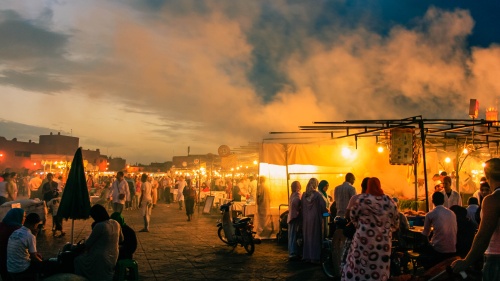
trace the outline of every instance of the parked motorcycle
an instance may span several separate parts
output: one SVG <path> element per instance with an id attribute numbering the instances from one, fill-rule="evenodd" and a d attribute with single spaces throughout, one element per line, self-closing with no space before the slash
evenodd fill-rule
<path id="1" fill-rule="evenodd" d="M 218 221 L 217 225 L 218 229 L 218 235 L 221 241 L 231 246 L 234 248 L 239 245 L 245 248 L 248 254 L 252 255 L 255 249 L 255 244 L 260 244 L 261 240 L 253 237 L 257 233 L 253 231 L 253 226 L 251 218 L 247 217 L 237 218 L 232 218 L 231 206 L 234 201 L 231 201 L 227 203 L 220 206 L 220 210 L 222 215 L 222 219 Z"/>

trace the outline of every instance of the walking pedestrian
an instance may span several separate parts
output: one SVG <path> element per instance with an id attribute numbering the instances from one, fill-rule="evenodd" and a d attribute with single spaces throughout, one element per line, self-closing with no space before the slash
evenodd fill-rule
<path id="1" fill-rule="evenodd" d="M 110 199 L 112 200 L 113 204 L 113 212 L 117 212 L 121 213 L 123 210 L 126 201 L 128 201 L 130 197 L 129 186 L 127 182 L 124 178 L 124 173 L 121 171 L 119 171 L 116 176 L 116 180 L 113 183 L 111 187 Z"/>
<path id="2" fill-rule="evenodd" d="M 298 253 L 297 236 L 299 232 L 302 221 L 301 214 L 301 187 L 300 182 L 294 181 L 291 185 L 291 189 L 292 193 L 289 200 L 289 211 L 287 219 L 288 227 L 288 242 L 289 260 L 294 260 L 299 258 L 300 253 Z"/>
<path id="3" fill-rule="evenodd" d="M 186 214 L 188 218 L 187 221 L 191 221 L 192 220 L 192 216 L 194 212 L 194 207 L 196 200 L 196 194 L 197 194 L 195 189 L 192 185 L 191 179 L 187 179 L 189 180 L 186 180 L 186 186 L 183 191 L 184 199 L 185 200 Z"/>
<path id="4" fill-rule="evenodd" d="M 150 217 L 153 205 L 152 200 L 153 199 L 152 194 L 152 186 L 151 182 L 148 181 L 148 175 L 144 173 L 141 177 L 141 187 L 142 191 L 141 194 L 141 198 L 139 207 L 141 208 L 144 221 L 144 228 L 139 231 L 140 232 L 149 232 Z"/>
<path id="5" fill-rule="evenodd" d="M 183 175 L 179 179 L 176 184 L 177 188 L 177 198 L 179 205 L 179 210 L 182 210 L 183 206 L 184 198 L 183 192 L 186 185 L 186 182 Z"/>

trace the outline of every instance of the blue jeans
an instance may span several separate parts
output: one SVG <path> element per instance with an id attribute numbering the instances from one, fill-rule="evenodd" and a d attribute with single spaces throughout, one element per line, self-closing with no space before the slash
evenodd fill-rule
<path id="1" fill-rule="evenodd" d="M 297 235 L 299 228 L 299 221 L 295 219 L 288 223 L 288 245 L 289 257 L 294 257 L 300 255 L 298 252 L 297 247 L 298 249 L 297 240 Z"/>
<path id="2" fill-rule="evenodd" d="M 495 281 L 500 280 L 500 255 L 485 255 L 484 259 L 482 280 L 485 281 Z"/>
<path id="3" fill-rule="evenodd" d="M 120 203 L 113 202 L 113 212 L 117 212 L 121 214 L 123 210 L 124 206 L 124 204 L 120 204 Z"/>

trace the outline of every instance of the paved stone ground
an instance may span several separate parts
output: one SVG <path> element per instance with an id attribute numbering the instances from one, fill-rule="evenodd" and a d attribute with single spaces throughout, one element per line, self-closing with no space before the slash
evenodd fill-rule
<path id="1" fill-rule="evenodd" d="M 168 208 L 166 204 L 159 203 L 153 211 L 149 233 L 137 233 L 138 239 L 138 248 L 134 257 L 139 265 L 140 280 L 321 280 L 326 279 L 319 265 L 312 265 L 298 261 L 288 262 L 286 245 L 278 245 L 276 240 L 264 240 L 262 244 L 256 246 L 254 254 L 249 256 L 242 247 L 237 247 L 233 252 L 231 247 L 224 244 L 218 239 L 216 222 L 220 215 L 217 211 L 213 211 L 211 215 L 203 214 L 196 207 L 193 221 L 187 222 L 185 212 L 179 210 L 177 205 L 172 204 Z M 37 239 L 38 251 L 46 258 L 55 257 L 64 244 L 70 241 L 71 221 L 64 221 L 65 237 L 53 239 L 51 229 L 52 221 L 49 215 L 45 231 Z M 127 224 L 137 231 L 142 228 L 143 223 L 140 210 L 122 212 Z M 75 221 L 74 234 L 75 242 L 87 237 L 90 232 L 91 219 L 84 221 Z"/>

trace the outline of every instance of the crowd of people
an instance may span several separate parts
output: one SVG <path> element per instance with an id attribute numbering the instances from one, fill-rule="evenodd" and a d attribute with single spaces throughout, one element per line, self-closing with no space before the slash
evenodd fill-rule
<path id="1" fill-rule="evenodd" d="M 398 208 L 398 200 L 385 194 L 381 181 L 376 177 L 365 177 L 361 184 L 361 193 L 357 194 L 354 184 L 356 179 L 353 173 L 347 173 L 343 184 L 330 189 L 328 181 L 310 178 L 303 193 L 301 183 L 297 181 L 292 182 L 287 221 L 289 260 L 320 264 L 322 243 L 327 236 L 332 241 L 333 273 L 340 280 L 386 280 L 391 277 L 390 262 L 393 238 L 404 241 L 404 233 L 411 227 L 407 219 Z M 188 222 L 193 220 L 194 206 L 199 201 L 199 192 L 212 189 L 205 183 L 197 183 L 183 176 L 155 178 L 147 174 L 133 177 L 118 171 L 115 179 L 101 186 L 92 176 L 88 177 L 87 186 L 91 192 L 98 191 L 103 201 L 92 206 L 90 215 L 94 220 L 91 233 L 85 243 L 86 252 L 75 259 L 75 273 L 92 280 L 97 276 L 112 280 L 116 263 L 120 259 L 131 259 L 137 247 L 137 238 L 134 230 L 127 225 L 122 214 L 123 210 L 140 210 L 144 220 L 144 226 L 139 232 L 149 232 L 152 212 L 158 202 L 163 201 L 169 206 L 176 201 L 180 210 L 185 210 Z M 480 188 L 468 201 L 467 207 L 463 206 L 461 196 L 452 189 L 452 178 L 444 174 L 432 195 L 431 209 L 425 216 L 422 235 L 428 239 L 420 251 L 425 269 L 429 268 L 450 257 L 459 256 L 463 258 L 453 263 L 454 271 L 460 272 L 484 258 L 483 280 L 500 280 L 498 266 L 500 262 L 500 196 L 497 190 L 500 185 L 500 159 L 495 158 L 486 162 L 485 177 L 481 179 Z M 0 273 L 3 280 L 15 280 L 34 275 L 43 268 L 44 261 L 36 248 L 36 235 L 39 225 L 44 223 L 36 213 L 25 214 L 24 209 L 16 208 L 10 210 L 0 224 Z M 59 232 L 62 237 L 62 219 L 56 216 L 63 187 L 49 172 L 44 179 L 36 175 L 26 183 L 30 196 L 42 199 L 50 206 L 54 221 L 54 233 Z M 257 179 L 251 177 L 240 179 L 224 187 L 229 198 L 253 200 L 264 205 L 261 185 L 265 185 L 265 177 Z M 17 200 L 17 173 L 5 173 L 0 184 L 0 201 L 5 202 Z"/>
<path id="2" fill-rule="evenodd" d="M 336 186 L 328 196 L 329 183 L 312 177 L 307 184 L 304 194 L 299 180 L 291 184 L 291 194 L 289 198 L 288 227 L 288 248 L 290 261 L 302 261 L 316 264 L 320 263 L 322 242 L 326 237 L 332 240 L 333 273 L 338 280 L 388 280 L 391 275 L 390 264 L 393 239 L 397 240 L 404 249 L 404 233 L 411 228 L 407 218 L 398 208 L 398 200 L 385 194 L 380 181 L 377 177 L 364 178 L 361 184 L 361 194 L 357 194 L 353 185 L 356 179 L 352 173 L 347 173 L 343 184 Z M 458 256 L 465 259 L 456 261 L 453 265 L 455 272 L 462 271 L 481 259 L 484 253 L 483 280 L 500 280 L 499 270 L 500 260 L 500 196 L 496 189 L 491 193 L 490 186 L 500 187 L 500 158 L 495 158 L 486 162 L 485 177 L 481 179 L 480 190 L 469 199 L 467 208 L 463 206 L 459 194 L 451 188 L 453 179 L 445 174 L 432 196 L 431 210 L 425 216 L 422 235 L 426 240 L 419 250 L 423 267 L 428 269 L 449 258 Z M 331 221 L 328 225 L 324 220 L 329 217 Z"/>

